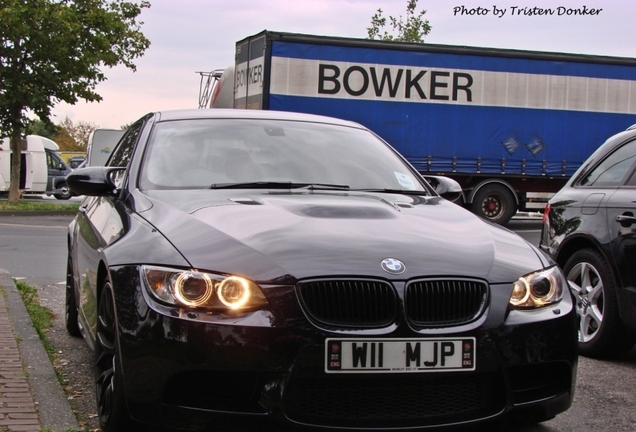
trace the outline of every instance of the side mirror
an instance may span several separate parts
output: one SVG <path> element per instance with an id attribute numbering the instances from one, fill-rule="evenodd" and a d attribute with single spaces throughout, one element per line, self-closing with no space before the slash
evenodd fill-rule
<path id="1" fill-rule="evenodd" d="M 456 201 L 461 197 L 463 197 L 463 191 L 461 187 L 458 182 L 454 180 L 447 177 L 441 176 L 430 176 L 426 175 L 422 177 L 430 184 L 437 193 L 444 198 L 452 202 Z"/>
<path id="2" fill-rule="evenodd" d="M 99 196 L 112 195 L 117 187 L 113 178 L 115 173 L 123 171 L 127 168 L 121 167 L 110 167 L 99 166 L 95 167 L 78 168 L 74 170 L 66 176 L 66 183 L 70 190 L 76 195 Z"/>

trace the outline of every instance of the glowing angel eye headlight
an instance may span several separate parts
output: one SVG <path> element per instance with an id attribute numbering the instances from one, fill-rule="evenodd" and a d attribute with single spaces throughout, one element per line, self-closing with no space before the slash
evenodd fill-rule
<path id="1" fill-rule="evenodd" d="M 241 307 L 249 300 L 250 292 L 247 281 L 243 278 L 231 276 L 225 279 L 218 285 L 217 292 L 220 301 L 225 305 L 232 309 L 236 309 Z"/>
<path id="2" fill-rule="evenodd" d="M 267 301 L 259 286 L 247 279 L 237 276 L 224 276 L 192 270 L 183 270 L 152 266 L 142 266 L 143 279 L 149 291 L 154 297 L 162 302 L 181 307 L 196 308 L 211 310 L 255 310 L 267 306 Z"/>
<path id="3" fill-rule="evenodd" d="M 521 277 L 515 282 L 509 303 L 515 308 L 524 309 L 528 309 L 544 307 L 558 302 L 562 299 L 566 283 L 565 279 L 559 269 L 556 266 L 549 269 L 529 274 Z"/>
<path id="4" fill-rule="evenodd" d="M 187 272 L 181 272 L 176 278 L 174 285 L 174 295 L 179 302 L 186 306 L 199 307 L 206 305 L 209 301 L 214 293 L 215 289 L 214 284 L 206 274 Z"/>

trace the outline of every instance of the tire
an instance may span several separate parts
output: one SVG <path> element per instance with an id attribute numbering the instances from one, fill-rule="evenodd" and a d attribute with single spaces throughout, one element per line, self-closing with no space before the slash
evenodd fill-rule
<path id="1" fill-rule="evenodd" d="M 67 261 L 67 270 L 65 296 L 65 326 L 68 333 L 74 337 L 80 337 L 81 333 L 78 321 L 78 314 L 77 301 L 75 295 L 75 287 L 73 273 L 73 262 L 69 254 Z"/>
<path id="2" fill-rule="evenodd" d="M 114 298 L 111 283 L 107 280 L 103 285 L 98 302 L 98 309 L 95 350 L 95 368 L 97 409 L 100 427 L 103 432 L 119 432 L 139 430 L 130 417 L 127 410 L 124 392 L 118 340 L 118 332 L 115 314 Z"/>
<path id="3" fill-rule="evenodd" d="M 575 298 L 577 313 L 579 321 L 579 354 L 594 358 L 615 358 L 629 351 L 636 341 L 635 337 L 628 332 L 620 319 L 616 294 L 617 286 L 609 265 L 600 253 L 593 249 L 582 249 L 573 254 L 567 261 L 563 269 Z"/>
<path id="4" fill-rule="evenodd" d="M 502 185 L 498 184 L 487 184 L 478 190 L 473 199 L 471 209 L 474 213 L 483 218 L 500 225 L 506 225 L 516 212 L 516 204 L 514 196 L 509 189 Z"/>
<path id="5" fill-rule="evenodd" d="M 67 200 L 71 198 L 72 194 L 69 188 L 66 184 L 67 183 L 61 183 L 55 188 L 61 191 L 60 192 L 60 193 L 53 194 L 54 197 L 59 200 Z"/>

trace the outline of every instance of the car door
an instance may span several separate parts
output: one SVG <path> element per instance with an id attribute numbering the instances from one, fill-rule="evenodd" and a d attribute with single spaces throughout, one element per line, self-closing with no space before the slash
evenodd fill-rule
<path id="1" fill-rule="evenodd" d="M 47 167 L 47 171 L 48 175 L 47 180 L 47 186 L 46 190 L 49 191 L 56 189 L 56 180 L 64 177 L 70 172 L 60 157 L 51 150 L 46 149 Z"/>
<path id="2" fill-rule="evenodd" d="M 624 156 L 617 157 L 616 167 L 625 166 L 625 172 L 621 184 L 609 198 L 606 205 L 607 211 L 607 221 L 612 254 L 618 272 L 618 276 L 622 287 L 636 291 L 636 167 L 636 139 L 617 149 L 616 153 L 620 153 Z"/>
<path id="3" fill-rule="evenodd" d="M 93 336 L 96 323 L 96 300 L 98 284 L 97 276 L 100 263 L 100 251 L 106 248 L 121 236 L 128 225 L 126 221 L 126 212 L 117 196 L 97 196 L 86 198 L 81 204 L 76 221 L 75 261 L 79 274 L 79 319 L 84 328 L 88 329 Z M 108 161 L 107 166 L 114 166 L 127 167 L 145 122 L 139 121 L 130 127 L 120 141 Z M 122 185 L 125 180 L 126 172 L 122 171 L 114 179 L 117 185 Z"/>

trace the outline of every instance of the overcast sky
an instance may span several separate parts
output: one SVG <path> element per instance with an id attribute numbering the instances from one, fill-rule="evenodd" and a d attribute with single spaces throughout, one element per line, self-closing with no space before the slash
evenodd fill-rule
<path id="1" fill-rule="evenodd" d="M 233 63 L 235 42 L 264 30 L 357 38 L 365 38 L 372 17 L 378 8 L 382 8 L 384 17 L 405 15 L 407 0 L 151 0 L 152 7 L 142 11 L 143 31 L 152 43 L 144 56 L 136 61 L 137 71 L 133 72 L 123 67 L 104 70 L 108 80 L 96 88 L 104 100 L 98 103 L 59 104 L 53 111 L 53 123 L 59 123 L 67 116 L 75 122 L 89 122 L 103 128 L 119 128 L 152 111 L 166 109 L 197 108 L 200 78 L 196 72 L 224 68 Z M 636 0 L 424 0 L 419 0 L 418 8 L 427 10 L 426 17 L 432 26 L 432 31 L 424 40 L 428 43 L 575 53 L 628 57 L 636 57 Z M 584 9 L 598 11 L 595 15 L 558 15 L 559 10 Z M 527 15 L 542 8 L 549 8 L 558 11 L 554 15 Z M 504 16 L 496 16 L 494 6 L 500 11 L 506 9 Z M 464 5 L 464 13 L 455 11 Z M 481 15 L 474 13 L 479 6 Z"/>

